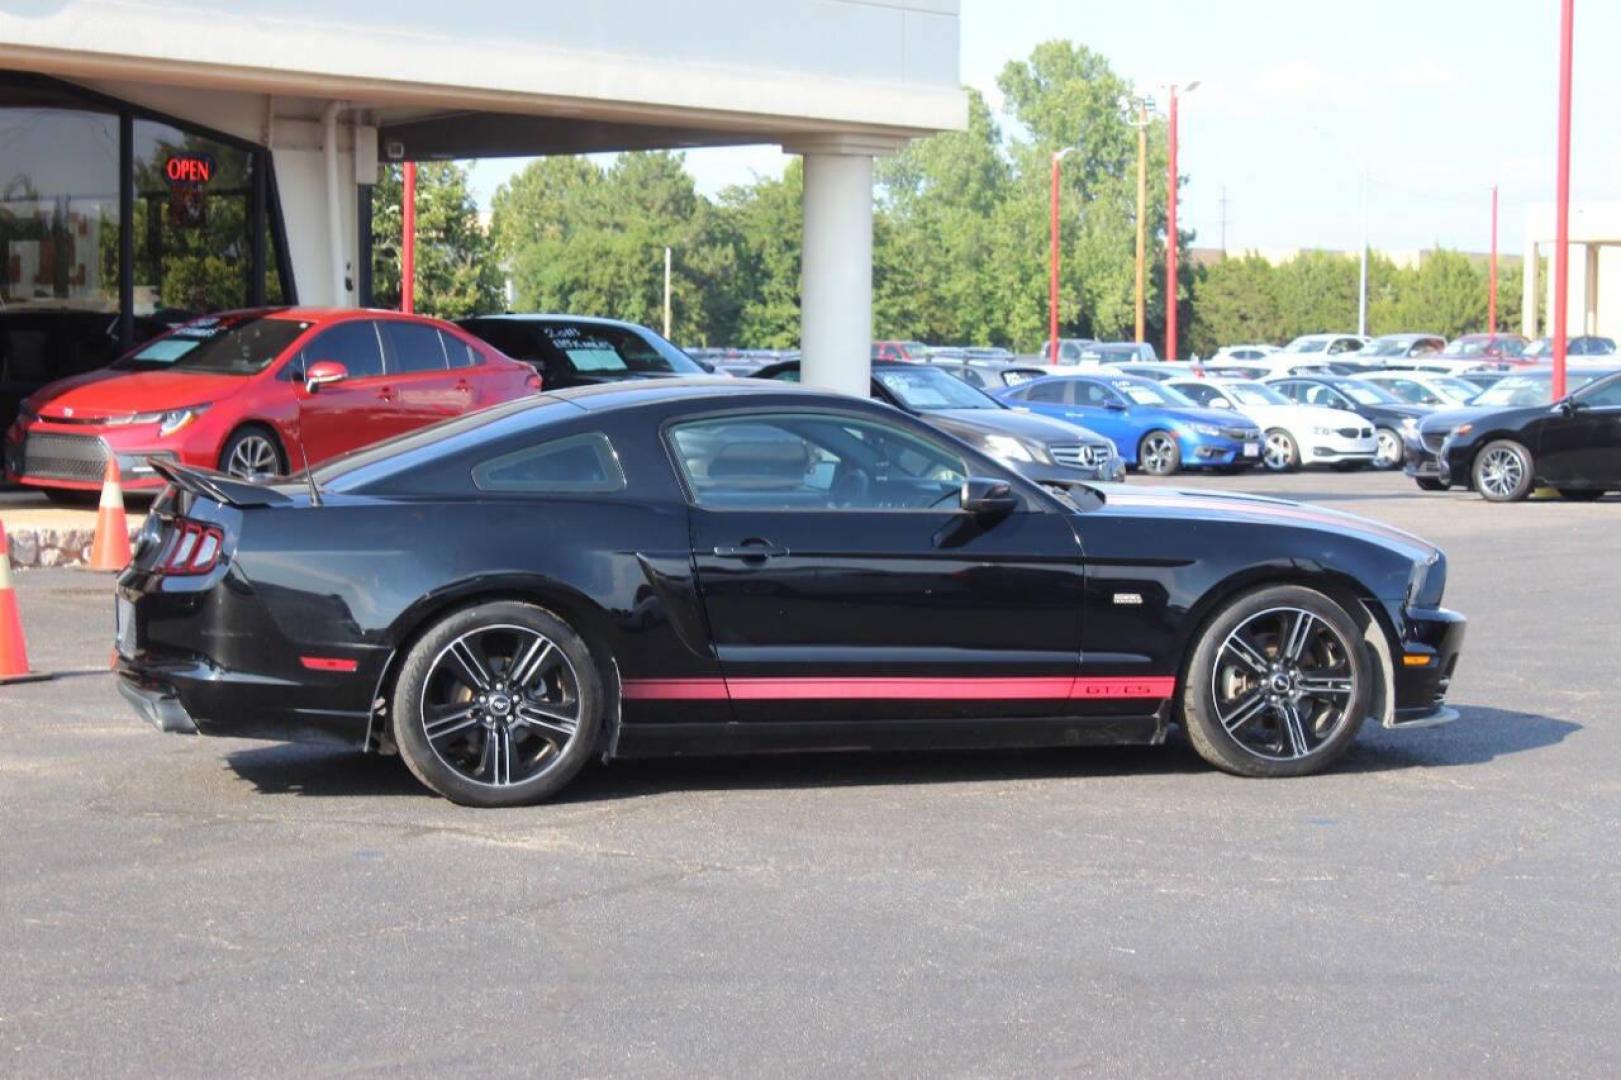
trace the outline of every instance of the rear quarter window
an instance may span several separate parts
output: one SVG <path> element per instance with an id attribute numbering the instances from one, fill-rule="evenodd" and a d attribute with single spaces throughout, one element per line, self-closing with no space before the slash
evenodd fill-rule
<path id="1" fill-rule="evenodd" d="M 603 493 L 623 491 L 626 481 L 617 454 L 606 436 L 599 433 L 586 433 L 557 439 L 511 452 L 475 465 L 472 470 L 473 483 L 480 491 L 536 493 Z"/>

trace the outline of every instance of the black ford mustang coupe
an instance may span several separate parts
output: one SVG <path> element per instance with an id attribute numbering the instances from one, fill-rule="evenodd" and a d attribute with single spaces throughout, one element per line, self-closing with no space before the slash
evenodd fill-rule
<path id="1" fill-rule="evenodd" d="M 1397 728 L 1452 719 L 1443 701 L 1465 631 L 1462 617 L 1441 607 L 1447 564 L 1430 544 L 1365 519 L 1264 498 L 1146 491 L 1114 485 L 1039 486 L 922 421 L 878 403 L 767 382 L 697 379 L 584 387 L 499 405 L 332 461 L 301 485 L 261 486 L 174 464 L 117 593 L 117 672 L 122 693 L 161 730 L 286 739 L 325 738 L 399 755 L 428 787 L 456 801 L 489 807 L 530 803 L 559 792 L 588 759 L 768 749 L 1159 743 L 1179 723 L 1209 763 L 1245 777 L 1297 776 L 1321 770 L 1343 754 L 1366 718 Z"/>

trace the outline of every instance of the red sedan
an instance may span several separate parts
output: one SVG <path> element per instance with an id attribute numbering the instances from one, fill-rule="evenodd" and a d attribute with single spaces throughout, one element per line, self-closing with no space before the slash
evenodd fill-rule
<path id="1" fill-rule="evenodd" d="M 250 480 L 281 475 L 344 452 L 469 411 L 537 392 L 541 384 L 536 372 L 450 324 L 434 319 L 382 311 L 294 308 L 227 312 L 195 320 L 143 345 L 106 368 L 49 384 L 26 400 L 6 440 L 6 472 L 16 482 L 68 497 L 99 488 L 108 454 L 116 455 L 126 487 L 138 490 L 163 486 L 146 459 L 161 458 L 219 469 Z"/>

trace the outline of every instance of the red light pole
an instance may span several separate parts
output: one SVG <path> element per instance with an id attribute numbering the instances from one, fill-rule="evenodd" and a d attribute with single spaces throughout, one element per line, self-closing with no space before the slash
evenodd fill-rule
<path id="1" fill-rule="evenodd" d="M 1492 189 L 1491 210 L 1491 248 L 1489 277 L 1488 324 L 1489 340 L 1494 342 L 1497 329 L 1498 274 L 1498 247 L 1499 195 L 1498 188 L 1495 184 Z"/>
<path id="2" fill-rule="evenodd" d="M 1553 396 L 1556 401 L 1566 396 L 1569 263 L 1569 206 L 1570 188 L 1573 0 L 1561 0 L 1561 21 L 1556 190 L 1556 240 L 1554 275 L 1553 350 Z M 1522 303 L 1534 303 L 1534 297 L 1525 297 Z"/>
<path id="3" fill-rule="evenodd" d="M 1051 160 L 1049 322 L 1048 364 L 1056 365 L 1058 361 L 1059 311 L 1060 289 L 1060 162 L 1075 148 L 1071 147 L 1054 153 Z"/>
<path id="4" fill-rule="evenodd" d="M 416 163 L 406 162 L 403 169 L 401 275 L 401 311 L 407 313 L 414 312 L 415 246 L 416 220 Z"/>
<path id="5" fill-rule="evenodd" d="M 1167 198 L 1166 274 L 1166 360 L 1176 360 L 1178 352 L 1178 269 L 1179 245 L 1177 215 L 1179 191 L 1179 87 L 1169 83 Z M 1182 91 L 1191 94 L 1199 85 L 1199 81 L 1192 81 Z"/>

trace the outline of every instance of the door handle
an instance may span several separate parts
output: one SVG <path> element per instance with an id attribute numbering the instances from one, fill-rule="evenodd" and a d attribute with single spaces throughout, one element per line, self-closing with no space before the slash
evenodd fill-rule
<path id="1" fill-rule="evenodd" d="M 737 545 L 724 545 L 714 547 L 713 554 L 719 558 L 763 561 L 773 558 L 784 557 L 789 554 L 788 549 L 775 545 L 766 539 L 750 538 Z"/>

